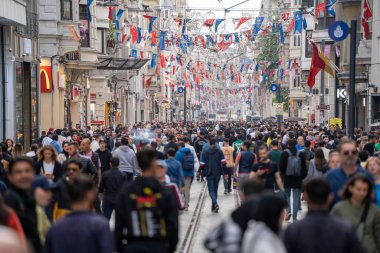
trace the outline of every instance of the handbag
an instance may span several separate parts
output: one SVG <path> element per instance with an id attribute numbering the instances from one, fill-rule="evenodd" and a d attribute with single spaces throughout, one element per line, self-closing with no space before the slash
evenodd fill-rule
<path id="1" fill-rule="evenodd" d="M 370 204 L 368 201 L 365 204 L 363 212 L 359 223 L 356 228 L 356 232 L 357 236 L 360 241 L 362 240 L 364 236 L 364 232 L 365 222 L 368 215 Z"/>

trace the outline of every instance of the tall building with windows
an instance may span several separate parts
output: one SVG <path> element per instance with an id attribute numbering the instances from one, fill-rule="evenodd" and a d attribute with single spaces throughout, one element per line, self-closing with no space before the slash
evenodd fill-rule
<path id="1" fill-rule="evenodd" d="M 1 0 L 0 5 L 0 91 L 0 139 L 11 138 L 27 147 L 37 139 L 39 130 L 39 95 L 38 78 L 39 74 L 38 20 L 39 12 L 37 0 Z"/>

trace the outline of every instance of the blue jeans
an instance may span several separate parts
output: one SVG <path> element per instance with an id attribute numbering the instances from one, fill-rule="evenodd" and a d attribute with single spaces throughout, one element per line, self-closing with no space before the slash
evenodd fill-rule
<path id="1" fill-rule="evenodd" d="M 218 188 L 220 179 L 220 175 L 219 177 L 207 177 L 207 183 L 209 194 L 211 198 L 212 202 L 212 205 L 216 205 L 217 203 Z"/>
<path id="2" fill-rule="evenodd" d="M 290 201 L 291 193 L 292 189 L 293 191 L 293 201 L 292 214 L 293 220 L 296 220 L 297 218 L 297 214 L 299 209 L 300 203 L 300 201 L 301 189 L 297 188 L 285 188 L 285 193 L 287 200 L 289 213 L 291 210 L 291 199 Z"/>

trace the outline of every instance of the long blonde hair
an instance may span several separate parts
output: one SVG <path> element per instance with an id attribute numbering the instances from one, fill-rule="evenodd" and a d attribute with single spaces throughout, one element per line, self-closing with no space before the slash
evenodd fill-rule
<path id="1" fill-rule="evenodd" d="M 13 158 L 14 158 L 18 157 L 23 156 L 24 152 L 23 151 L 23 145 L 20 143 L 16 143 L 13 148 L 12 153 Z"/>
<path id="2" fill-rule="evenodd" d="M 44 151 L 48 150 L 52 152 L 52 159 L 53 161 L 57 161 L 57 153 L 55 149 L 54 150 L 53 146 L 49 145 L 46 145 L 42 147 L 39 151 L 39 160 L 43 161 L 45 157 L 44 156 Z"/>

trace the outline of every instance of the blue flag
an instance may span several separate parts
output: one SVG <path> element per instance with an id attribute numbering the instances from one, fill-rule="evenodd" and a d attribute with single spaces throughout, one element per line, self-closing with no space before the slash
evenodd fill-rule
<path id="1" fill-rule="evenodd" d="M 92 20 L 92 15 L 90 9 L 90 5 L 92 4 L 93 0 L 87 0 L 87 14 L 88 20 L 91 24 Z"/>
<path id="2" fill-rule="evenodd" d="M 300 11 L 295 11 L 294 14 L 295 25 L 294 26 L 294 32 L 297 32 L 302 33 L 302 27 L 303 23 L 302 16 L 302 12 Z"/>
<path id="3" fill-rule="evenodd" d="M 215 32 L 217 32 L 219 25 L 225 20 L 223 19 L 216 19 L 215 24 Z"/>
<path id="4" fill-rule="evenodd" d="M 152 17 L 152 18 L 149 24 L 148 32 L 151 33 L 153 28 L 153 24 L 157 18 L 158 17 Z"/>
<path id="5" fill-rule="evenodd" d="M 182 34 L 185 33 L 187 24 L 190 20 L 191 19 L 186 18 L 184 19 L 183 19 Z"/>
<path id="6" fill-rule="evenodd" d="M 136 58 L 137 58 L 137 51 L 138 50 L 132 49 L 131 53 L 131 57 Z"/>
<path id="7" fill-rule="evenodd" d="M 255 37 L 259 32 L 261 28 L 262 22 L 263 24 L 264 17 L 260 16 L 255 18 L 255 22 L 253 32 L 253 37 Z"/>
<path id="8" fill-rule="evenodd" d="M 119 9 L 117 13 L 117 19 L 120 20 L 125 10 Z"/>
<path id="9" fill-rule="evenodd" d="M 151 63 L 151 68 L 155 68 L 157 63 L 156 61 L 157 59 L 157 54 L 153 54 L 152 56 Z"/>
<path id="10" fill-rule="evenodd" d="M 142 38 L 141 29 L 139 26 L 137 29 L 138 30 L 138 34 L 137 43 L 140 43 Z"/>
<path id="11" fill-rule="evenodd" d="M 326 5 L 326 11 L 334 17 L 336 16 L 335 9 L 334 11 L 334 6 L 336 2 L 336 0 L 330 0 L 330 3 Z"/>
<path id="12" fill-rule="evenodd" d="M 280 44 L 283 45 L 284 45 L 284 35 L 283 28 L 281 22 L 280 24 L 279 22 L 278 27 L 280 38 Z"/>
<path id="13" fill-rule="evenodd" d="M 280 70 L 280 80 L 283 80 L 284 76 L 284 70 L 282 67 Z"/>
<path id="14" fill-rule="evenodd" d="M 166 32 L 162 31 L 160 31 L 160 37 L 159 35 L 160 39 L 160 50 L 165 50 L 165 38 Z"/>
<path id="15" fill-rule="evenodd" d="M 114 23 L 115 27 L 115 30 L 119 30 L 119 21 L 117 20 L 116 19 Z"/>
<path id="16" fill-rule="evenodd" d="M 239 42 L 239 34 L 238 33 L 234 33 L 234 44 L 240 43 Z"/>

